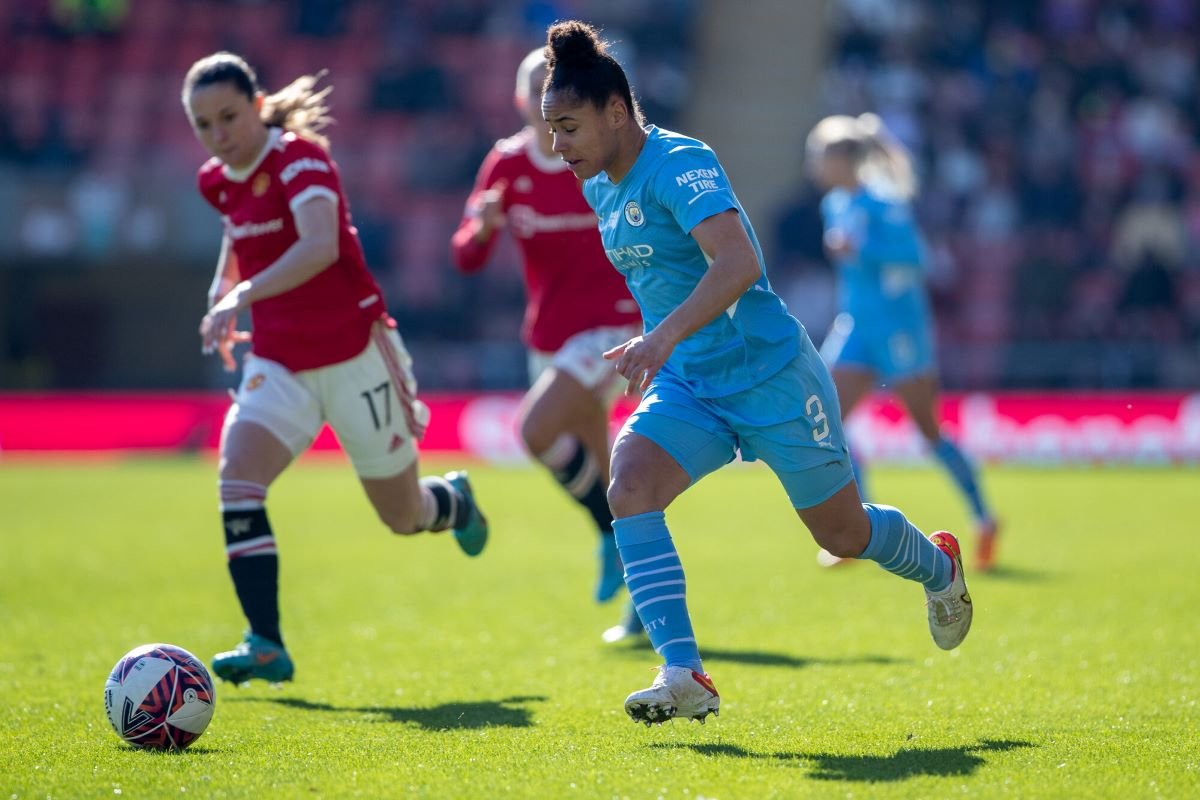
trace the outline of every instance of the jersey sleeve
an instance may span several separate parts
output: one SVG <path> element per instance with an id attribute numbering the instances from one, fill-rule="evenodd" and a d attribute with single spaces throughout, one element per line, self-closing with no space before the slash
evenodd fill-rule
<path id="1" fill-rule="evenodd" d="M 218 167 L 214 167 L 214 162 L 210 161 L 203 165 L 197 172 L 197 189 L 205 201 L 224 217 L 228 213 L 218 199 L 217 177 L 219 176 Z"/>
<path id="2" fill-rule="evenodd" d="M 737 209 L 737 204 L 724 171 L 712 150 L 696 147 L 680 147 L 673 151 L 660 167 L 653 184 L 655 199 L 669 211 L 684 232 L 689 233 L 702 221 L 730 209 Z"/>
<path id="3" fill-rule="evenodd" d="M 340 189 L 338 177 L 328 153 L 317 144 L 298 139 L 286 145 L 279 167 L 279 180 L 289 207 L 293 214 L 305 202 L 316 197 L 327 198 L 337 205 L 339 201 Z"/>
<path id="4" fill-rule="evenodd" d="M 495 184 L 501 178 L 503 155 L 498 147 L 494 147 L 485 158 L 478 171 L 472 191 L 466 202 L 462 218 L 451 239 L 451 254 L 453 262 L 458 269 L 464 272 L 474 272 L 485 266 L 494 248 L 497 237 L 495 230 L 485 241 L 479 241 L 474 237 L 480 226 L 481 195 Z"/>

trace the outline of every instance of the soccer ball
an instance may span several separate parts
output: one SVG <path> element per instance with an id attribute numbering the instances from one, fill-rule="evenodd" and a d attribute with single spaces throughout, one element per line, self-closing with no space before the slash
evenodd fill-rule
<path id="1" fill-rule="evenodd" d="M 211 721 L 215 702 L 214 684 L 204 664 L 187 650 L 169 644 L 148 644 L 133 649 L 117 662 L 106 681 L 104 695 L 107 716 L 116 733 L 126 742 L 137 747 L 164 750 L 185 748 L 199 738 Z"/>

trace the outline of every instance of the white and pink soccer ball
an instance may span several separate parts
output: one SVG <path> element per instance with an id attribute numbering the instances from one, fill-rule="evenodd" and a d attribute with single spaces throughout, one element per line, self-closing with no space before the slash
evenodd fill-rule
<path id="1" fill-rule="evenodd" d="M 214 684 L 204 664 L 187 650 L 168 644 L 148 644 L 133 649 L 119 660 L 106 681 L 104 694 L 107 716 L 118 736 L 133 746 L 161 750 L 184 749 L 200 737 L 211 721 L 215 703 Z"/>

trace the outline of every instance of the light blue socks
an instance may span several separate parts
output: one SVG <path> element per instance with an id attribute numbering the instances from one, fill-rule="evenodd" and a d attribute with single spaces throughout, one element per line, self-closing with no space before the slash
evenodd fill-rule
<path id="1" fill-rule="evenodd" d="M 685 576 L 679 557 L 666 525 L 664 512 L 649 512 L 613 521 L 613 528 L 625 571 L 624 577 L 633 603 L 653 646 L 669 666 L 680 666 L 704 673 L 685 599 Z"/>

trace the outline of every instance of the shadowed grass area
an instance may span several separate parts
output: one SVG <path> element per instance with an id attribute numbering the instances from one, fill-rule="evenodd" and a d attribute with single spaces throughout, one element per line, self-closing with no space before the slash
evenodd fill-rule
<path id="1" fill-rule="evenodd" d="M 941 653 L 928 638 L 921 590 L 866 563 L 831 571 L 815 567 L 815 548 L 767 470 L 730 467 L 693 488 L 667 515 L 688 573 L 689 601 L 706 665 L 722 694 L 722 714 L 703 727 L 678 723 L 649 729 L 629 723 L 620 709 L 625 694 L 649 684 L 657 658 L 642 642 L 605 646 L 598 635 L 621 616 L 621 604 L 592 604 L 595 539 L 584 514 L 560 496 L 548 477 L 531 469 L 473 467 L 472 480 L 494 528 L 489 550 L 477 559 L 464 558 L 448 536 L 392 537 L 378 524 L 349 468 L 332 461 L 304 460 L 273 486 L 268 505 L 280 548 L 284 632 L 297 668 L 296 681 L 280 687 L 219 685 L 214 723 L 194 747 L 180 754 L 147 753 L 122 745 L 103 716 L 102 685 L 113 663 L 134 645 L 165 640 L 205 659 L 239 641 L 243 625 L 226 571 L 211 461 L 162 459 L 104 463 L 5 460 L 0 471 L 0 797 L 320 797 L 730 798 L 1003 796 L 1072 797 L 1199 797 L 1200 593 L 1200 540 L 1189 521 L 1200 480 L 1196 470 L 989 470 L 985 478 L 1005 525 L 996 572 L 968 577 L 977 609 L 974 630 L 959 651 Z M 873 499 L 899 506 L 927 532 L 947 527 L 973 547 L 966 512 L 936 470 L 876 470 Z"/>

